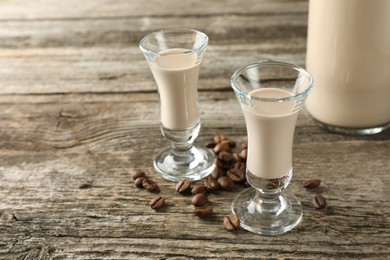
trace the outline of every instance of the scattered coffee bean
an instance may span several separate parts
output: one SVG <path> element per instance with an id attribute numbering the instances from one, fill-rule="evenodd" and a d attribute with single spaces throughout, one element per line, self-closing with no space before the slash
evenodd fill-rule
<path id="1" fill-rule="evenodd" d="M 205 193 L 203 194 L 207 193 L 207 188 L 203 185 L 196 185 L 198 186 L 194 186 L 191 191 L 191 194 L 194 195 L 201 193 Z"/>
<path id="2" fill-rule="evenodd" d="M 325 207 L 327 203 L 326 204 L 326 199 L 322 196 L 320 195 L 315 196 L 312 200 L 312 205 L 317 209 L 321 209 Z"/>
<path id="3" fill-rule="evenodd" d="M 213 148 L 215 149 L 213 149 L 216 154 L 218 154 L 223 151 L 228 152 L 230 151 L 231 145 L 230 147 L 230 142 L 228 140 L 224 140 L 226 141 L 223 141 L 219 143 L 217 143 L 217 145 Z"/>
<path id="4" fill-rule="evenodd" d="M 195 207 L 194 213 L 197 217 L 202 218 L 210 217 L 213 213 L 213 209 L 212 208 L 202 207 L 197 207 L 196 209 Z"/>
<path id="5" fill-rule="evenodd" d="M 157 210 L 164 206 L 165 204 L 165 199 L 163 197 L 159 196 L 159 197 L 154 198 L 149 204 L 151 208 Z"/>
<path id="6" fill-rule="evenodd" d="M 241 163 L 237 162 L 238 163 L 235 163 L 234 167 L 228 170 L 230 171 L 227 172 L 227 176 L 231 179 L 236 183 L 241 183 L 245 181 L 246 177 L 246 164 L 242 162 Z"/>
<path id="7" fill-rule="evenodd" d="M 310 179 L 312 180 L 308 180 L 303 183 L 303 186 L 307 189 L 314 189 L 318 187 L 321 183 L 321 180 L 317 179 Z"/>
<path id="8" fill-rule="evenodd" d="M 199 193 L 195 195 L 192 199 L 192 205 L 196 207 L 204 206 L 208 201 L 207 196 L 203 193 Z"/>
<path id="9" fill-rule="evenodd" d="M 228 137 L 226 135 L 222 134 L 217 134 L 219 135 L 215 135 L 214 138 L 214 142 L 216 143 L 220 143 L 226 140 L 228 140 Z"/>
<path id="10" fill-rule="evenodd" d="M 210 176 L 204 179 L 204 185 L 207 189 L 209 191 L 215 191 L 219 189 L 220 188 L 219 184 L 216 179 Z"/>
<path id="11" fill-rule="evenodd" d="M 143 181 L 147 178 L 143 177 L 141 177 L 137 178 L 134 182 L 135 186 L 137 186 L 139 188 L 143 188 Z"/>
<path id="12" fill-rule="evenodd" d="M 191 186 L 191 182 L 187 181 L 189 180 L 184 179 L 180 181 L 176 184 L 176 191 L 180 193 L 184 193 L 188 191 L 189 190 Z"/>
<path id="13" fill-rule="evenodd" d="M 224 226 L 227 230 L 232 231 L 238 230 L 240 227 L 240 219 L 234 214 L 232 213 L 224 217 Z"/>
<path id="14" fill-rule="evenodd" d="M 140 177 L 144 177 L 146 176 L 145 172 L 141 171 L 134 171 L 132 175 L 133 180 L 135 180 Z"/>
<path id="15" fill-rule="evenodd" d="M 217 181 L 220 186 L 223 190 L 231 191 L 234 187 L 235 183 L 234 184 L 233 180 L 226 176 L 222 176 L 218 178 Z"/>
<path id="16" fill-rule="evenodd" d="M 145 178 L 142 183 L 143 188 L 149 191 L 156 191 L 158 188 L 158 184 L 153 181 L 149 179 L 147 179 Z"/>

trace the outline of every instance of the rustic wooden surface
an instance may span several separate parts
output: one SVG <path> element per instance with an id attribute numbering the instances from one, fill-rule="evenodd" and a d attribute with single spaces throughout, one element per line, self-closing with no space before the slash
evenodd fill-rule
<path id="1" fill-rule="evenodd" d="M 229 84 L 229 79 L 234 70 L 243 65 L 261 59 L 277 59 L 305 65 L 307 18 L 308 1 L 298 0 L 197 1 L 87 0 L 58 1 L 54 0 L 0 0 L 0 259 L 257 259 L 261 258 L 334 259 L 390 259 L 390 131 L 369 137 L 347 136 L 329 133 L 316 126 L 304 109 L 298 119 L 294 148 L 295 175 L 289 189 L 302 201 L 304 212 L 303 220 L 292 232 L 276 237 L 259 236 L 243 230 L 233 233 L 223 230 L 223 218 L 229 211 L 230 203 L 240 189 L 209 195 L 215 215 L 204 221 L 192 215 L 191 197 L 176 194 L 173 183 L 160 179 L 152 170 L 153 155 L 169 144 L 160 136 L 156 87 L 148 67 L 138 48 L 139 40 L 148 33 L 162 28 L 191 27 L 209 34 L 210 42 L 201 71 L 199 99 L 203 123 L 197 143 L 201 145 L 218 133 L 224 133 L 239 142 L 246 136 L 243 116 Z M 161 195 L 166 197 L 168 206 L 157 213 L 147 203 L 156 195 L 134 187 L 130 173 L 136 169 L 143 169 L 161 186 Z M 328 198 L 328 206 L 322 210 L 314 210 L 309 201 L 318 192 Z M 322 188 L 313 193 L 303 189 L 302 182 L 310 178 L 322 179 Z"/>

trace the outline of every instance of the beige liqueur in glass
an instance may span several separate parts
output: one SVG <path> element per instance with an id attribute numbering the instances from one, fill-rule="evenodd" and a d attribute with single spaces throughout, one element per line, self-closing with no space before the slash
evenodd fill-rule
<path id="1" fill-rule="evenodd" d="M 248 141 L 251 145 L 248 148 L 247 168 L 250 173 L 258 177 L 272 179 L 280 178 L 286 175 L 291 171 L 292 165 L 292 154 L 293 136 L 296 122 L 298 115 L 298 111 L 294 111 L 295 101 L 293 100 L 281 103 L 269 102 L 258 103 L 255 107 L 243 107 L 244 114 L 247 127 Z M 250 91 L 249 95 L 256 97 L 269 98 L 284 98 L 293 95 L 286 90 L 274 88 L 264 88 Z"/>
<path id="2" fill-rule="evenodd" d="M 310 0 L 309 7 L 308 39 L 307 50 L 307 69 L 314 77 L 316 86 L 306 102 L 306 106 L 311 115 L 316 119 L 319 125 L 331 130 L 343 133 L 362 134 L 372 134 L 382 131 L 390 125 L 390 1 L 386 0 Z"/>
<path id="3" fill-rule="evenodd" d="M 197 54 L 185 49 L 173 49 L 175 48 L 162 51 L 155 58 L 155 63 L 151 64 L 151 69 L 156 82 L 159 87 L 158 89 L 161 101 L 161 109 L 160 113 L 162 125 L 169 129 L 184 129 L 192 127 L 198 123 L 200 119 L 197 101 L 197 87 L 200 62 Z"/>

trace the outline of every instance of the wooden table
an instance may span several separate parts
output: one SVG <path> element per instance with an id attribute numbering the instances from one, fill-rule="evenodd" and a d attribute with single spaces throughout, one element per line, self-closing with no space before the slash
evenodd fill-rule
<path id="1" fill-rule="evenodd" d="M 159 104 L 155 84 L 147 64 L 138 47 L 139 40 L 148 33 L 163 28 L 188 27 L 199 29 L 209 35 L 210 41 L 201 70 L 199 86 L 199 100 L 203 125 L 196 143 L 203 145 L 216 134 L 223 133 L 239 143 L 247 135 L 243 116 L 229 83 L 230 76 L 238 67 L 262 59 L 275 59 L 305 65 L 308 2 L 303 0 L 192 1 L 50 0 L 2 0 L 0 6 L 0 259 L 206 259 L 313 258 L 390 259 L 390 131 L 367 137 L 338 135 L 318 128 L 304 109 L 301 113 L 296 128 L 294 148 L 294 177 L 289 189 L 302 201 L 304 213 L 302 222 L 289 233 L 274 237 L 260 236 L 243 230 L 229 232 L 223 228 L 223 217 L 230 212 L 230 203 L 242 187 L 230 192 L 219 192 L 209 196 L 215 214 L 207 220 L 194 217 L 190 196 L 177 195 L 175 184 L 161 179 L 153 172 L 152 159 L 167 143 L 161 136 L 159 126 Z M 143 170 L 160 185 L 160 195 L 167 198 L 167 206 L 160 211 L 154 211 L 147 205 L 156 194 L 135 188 L 130 174 L 137 169 Z M 318 192 L 327 198 L 328 206 L 321 210 L 313 210 L 310 201 Z M 321 189 L 311 192 L 302 188 L 302 181 L 316 177 L 322 180 Z"/>

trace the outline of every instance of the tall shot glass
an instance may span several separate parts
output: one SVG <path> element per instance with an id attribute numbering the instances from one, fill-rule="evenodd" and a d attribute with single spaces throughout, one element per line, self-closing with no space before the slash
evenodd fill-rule
<path id="1" fill-rule="evenodd" d="M 186 179 L 192 181 L 198 180 L 210 174 L 215 169 L 214 160 L 214 154 L 208 149 L 194 146 L 193 144 L 199 133 L 201 127 L 200 116 L 198 105 L 198 93 L 197 86 L 199 74 L 199 70 L 205 50 L 208 44 L 208 36 L 201 32 L 189 29 L 181 29 L 177 30 L 163 30 L 152 33 L 144 37 L 141 41 L 139 46 L 149 64 L 156 83 L 160 99 L 160 115 L 162 135 L 171 142 L 171 147 L 162 151 L 154 160 L 154 169 L 164 178 L 171 181 L 178 181 L 182 179 Z"/>
<path id="2" fill-rule="evenodd" d="M 302 217 L 302 206 L 296 197 L 284 190 L 289 184 L 293 174 L 292 167 L 292 158 L 293 138 L 298 114 L 313 86 L 313 77 L 301 67 L 292 64 L 274 61 L 265 61 L 241 67 L 231 76 L 231 84 L 243 110 L 247 129 L 248 141 L 247 168 L 246 174 L 248 182 L 252 187 L 245 190 L 236 196 L 232 204 L 232 211 L 239 217 L 242 227 L 252 232 L 265 235 L 276 235 L 284 233 L 295 227 L 300 221 Z"/>

